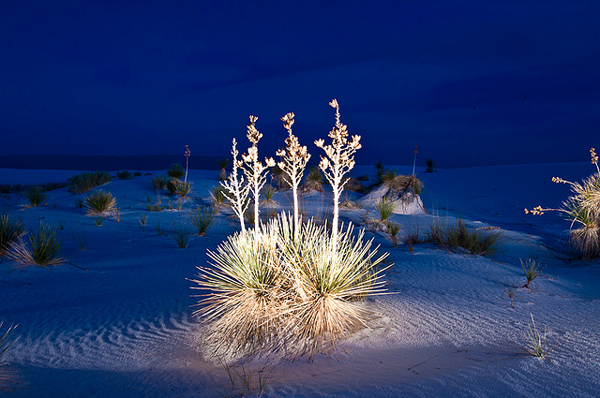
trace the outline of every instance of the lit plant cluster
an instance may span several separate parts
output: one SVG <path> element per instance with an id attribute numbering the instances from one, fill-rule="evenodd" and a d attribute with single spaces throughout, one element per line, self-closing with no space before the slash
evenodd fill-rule
<path id="1" fill-rule="evenodd" d="M 559 177 L 553 177 L 552 181 L 556 183 L 569 184 L 571 187 L 572 196 L 568 197 L 562 204 L 562 207 L 557 209 L 549 208 L 536 207 L 531 210 L 525 209 L 525 214 L 542 215 L 547 211 L 557 211 L 563 213 L 571 222 L 570 231 L 571 241 L 576 250 L 585 258 L 595 258 L 600 256 L 600 168 L 598 164 L 598 157 L 593 147 L 590 151 L 591 157 L 591 162 L 596 168 L 596 172 L 584 180 L 580 183 L 567 181 Z"/>
<path id="2" fill-rule="evenodd" d="M 348 139 L 347 127 L 340 122 L 339 103 L 335 99 L 328 104 L 336 110 L 336 124 L 329 133 L 332 143 L 326 146 L 322 139 L 314 143 L 324 150 L 327 157 L 321 157 L 320 168 L 332 185 L 334 212 L 332 228 L 309 221 L 302 222 L 298 206 L 298 188 L 310 156 L 305 145 L 301 146 L 292 129 L 295 114 L 289 113 L 281 118 L 288 133 L 285 149 L 276 151 L 281 160 L 277 165 L 283 170 L 285 180 L 293 190 L 294 202 L 293 214 L 283 213 L 267 222 L 259 223 L 259 195 L 265 182 L 267 169 L 275 165 L 273 158 L 266 158 L 263 164 L 258 158 L 258 144 L 263 135 L 256 129 L 257 117 L 251 116 L 246 131 L 251 145 L 246 154 L 239 155 L 235 138 L 232 145 L 233 167 L 228 180 L 221 182 L 225 194 L 240 222 L 241 230 L 228 238 L 213 251 L 207 251 L 213 267 L 199 267 L 200 274 L 193 287 L 204 291 L 197 314 L 203 317 L 207 323 L 204 343 L 216 355 L 239 357 L 274 352 L 289 358 L 331 352 L 339 341 L 366 326 L 372 314 L 361 302 L 368 295 L 384 293 L 382 274 L 385 268 L 376 268 L 388 255 L 377 255 L 377 248 L 372 249 L 372 240 L 366 242 L 362 231 L 355 235 L 352 225 L 338 225 L 338 209 L 340 195 L 348 179 L 343 176 L 354 167 L 354 154 L 360 147 L 360 135 Z M 244 214 L 253 201 L 255 228 L 246 228 Z"/>

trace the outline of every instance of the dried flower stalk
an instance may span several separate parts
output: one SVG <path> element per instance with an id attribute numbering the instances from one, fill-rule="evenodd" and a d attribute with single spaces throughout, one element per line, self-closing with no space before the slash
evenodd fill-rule
<path id="1" fill-rule="evenodd" d="M 255 124 L 258 119 L 258 117 L 251 115 L 249 118 L 250 122 L 247 126 L 247 139 L 251 142 L 252 146 L 248 149 L 248 153 L 241 156 L 245 164 L 243 170 L 248 180 L 249 190 L 254 195 L 254 215 L 255 229 L 258 230 L 259 226 L 259 210 L 260 192 L 266 181 L 266 170 L 276 164 L 273 158 L 265 158 L 265 166 L 258 158 L 258 149 L 257 145 L 263 135 L 256 129 Z"/>
<path id="2" fill-rule="evenodd" d="M 276 155 L 281 157 L 282 161 L 277 164 L 282 171 L 284 180 L 292 187 L 294 203 L 294 233 L 297 238 L 299 231 L 299 209 L 297 191 L 302 180 L 305 168 L 311 156 L 308 152 L 306 146 L 301 146 L 296 136 L 292 132 L 292 126 L 294 123 L 294 113 L 288 113 L 280 119 L 284 122 L 284 126 L 288 132 L 288 138 L 285 139 L 286 149 L 277 150 Z"/>
<path id="3" fill-rule="evenodd" d="M 220 181 L 220 185 L 224 188 L 223 193 L 230 202 L 232 208 L 239 219 L 242 231 L 245 232 L 245 227 L 244 214 L 248 207 L 249 184 L 244 184 L 244 177 L 238 174 L 238 168 L 242 167 L 243 163 L 244 162 L 236 160 L 239 153 L 237 149 L 237 143 L 234 137 L 232 143 L 233 169 L 228 180 Z"/>
<path id="4" fill-rule="evenodd" d="M 332 236 L 333 252 L 335 252 L 337 244 L 339 215 L 339 205 L 340 197 L 345 185 L 349 179 L 343 177 L 355 166 L 354 153 L 362 147 L 360 143 L 361 136 L 357 135 L 352 136 L 351 141 L 348 141 L 348 135 L 347 126 L 340 121 L 339 104 L 335 98 L 328 104 L 336 110 L 336 122 L 334 128 L 330 131 L 328 135 L 332 140 L 331 145 L 325 145 L 323 139 L 316 140 L 315 145 L 323 149 L 328 157 L 321 156 L 319 167 L 332 186 L 334 198 L 334 215 L 332 225 Z"/>

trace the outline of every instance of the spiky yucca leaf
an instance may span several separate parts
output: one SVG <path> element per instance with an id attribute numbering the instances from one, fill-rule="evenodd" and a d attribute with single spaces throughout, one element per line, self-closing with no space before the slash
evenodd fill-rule
<path id="1" fill-rule="evenodd" d="M 25 226 L 25 224 L 20 220 L 16 220 L 12 218 L 9 214 L 0 214 L 0 256 L 4 255 L 11 245 L 15 242 L 22 236 Z"/>

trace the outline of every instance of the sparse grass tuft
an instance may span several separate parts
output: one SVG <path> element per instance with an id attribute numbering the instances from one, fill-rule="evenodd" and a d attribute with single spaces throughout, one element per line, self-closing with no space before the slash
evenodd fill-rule
<path id="1" fill-rule="evenodd" d="M 17 220 L 13 218 L 8 214 L 0 214 L 0 256 L 3 256 L 12 245 L 14 243 L 22 236 L 24 231 L 25 225 L 22 220 Z"/>
<path id="2" fill-rule="evenodd" d="M 518 284 L 509 281 L 504 284 L 503 289 L 505 293 L 505 295 L 509 298 L 511 306 L 514 310 L 514 300 L 517 296 L 518 298 L 517 290 L 519 286 Z"/>
<path id="3" fill-rule="evenodd" d="M 45 188 L 41 186 L 31 186 L 26 189 L 22 195 L 25 197 L 29 204 L 27 207 L 36 207 L 42 205 L 44 201 L 48 199 L 49 195 L 47 193 Z"/>
<path id="4" fill-rule="evenodd" d="M 145 226 L 146 226 L 148 217 L 147 214 L 143 213 L 140 213 L 139 219 L 140 225 Z"/>
<path id="5" fill-rule="evenodd" d="M 171 178 L 179 180 L 180 179 L 185 176 L 185 171 L 182 165 L 178 164 L 173 164 L 167 169 L 167 173 Z"/>
<path id="6" fill-rule="evenodd" d="M 85 198 L 85 205 L 87 209 L 87 215 L 100 215 L 115 212 L 116 210 L 116 200 L 110 192 L 106 192 L 99 190 L 94 192 Z"/>
<path id="7" fill-rule="evenodd" d="M 190 217 L 189 222 L 196 230 L 198 235 L 203 236 L 207 231 L 211 225 L 214 219 L 215 215 L 214 208 L 208 207 L 198 207 L 197 209 L 190 212 Z"/>
<path id="8" fill-rule="evenodd" d="M 57 236 L 56 229 L 44 223 L 40 223 L 39 229 L 27 235 L 29 246 L 22 240 L 14 244 L 7 253 L 7 257 L 23 265 L 29 265 L 52 266 L 64 262 L 64 260 L 58 256 L 61 247 L 61 243 Z"/>
<path id="9" fill-rule="evenodd" d="M 190 238 L 190 233 L 185 227 L 185 225 L 181 225 L 173 221 L 173 232 L 170 236 L 177 246 L 177 247 L 182 249 L 187 248 Z"/>
<path id="10" fill-rule="evenodd" d="M 187 197 L 188 194 L 191 193 L 192 189 L 192 183 L 190 182 L 185 182 L 179 181 L 174 185 L 176 185 L 176 189 L 178 194 L 183 198 Z"/>
<path id="11" fill-rule="evenodd" d="M 224 194 L 224 189 L 222 186 L 218 185 L 218 186 L 213 187 L 213 191 L 211 194 L 213 205 L 216 209 L 219 209 L 224 203 L 226 199 L 225 192 Z"/>
<path id="12" fill-rule="evenodd" d="M 112 179 L 111 175 L 107 172 L 97 172 L 93 173 L 85 172 L 74 176 L 68 179 L 68 190 L 75 194 L 79 194 L 87 192 L 97 186 L 105 184 L 111 181 Z"/>
<path id="13" fill-rule="evenodd" d="M 385 197 L 384 197 L 376 201 L 376 208 L 378 212 L 380 217 L 380 221 L 384 222 L 388 220 L 389 217 L 393 215 L 396 207 L 395 203 L 391 200 Z"/>
<path id="14" fill-rule="evenodd" d="M 535 260 L 530 258 L 524 262 L 520 260 L 525 276 L 527 280 L 526 284 L 522 287 L 530 289 L 530 285 L 537 277 L 541 275 L 542 268 L 540 264 Z"/>
<path id="15" fill-rule="evenodd" d="M 391 239 L 395 247 L 398 243 L 399 242 L 398 233 L 400 232 L 401 228 L 400 224 L 389 221 L 388 221 L 386 225 L 387 225 L 387 229 L 391 236 Z"/>

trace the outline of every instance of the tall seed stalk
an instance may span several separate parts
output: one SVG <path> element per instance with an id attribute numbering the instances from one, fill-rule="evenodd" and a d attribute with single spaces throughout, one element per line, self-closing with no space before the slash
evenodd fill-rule
<path id="1" fill-rule="evenodd" d="M 284 126 L 288 132 L 288 138 L 285 139 L 286 149 L 281 149 L 276 152 L 276 155 L 281 157 L 282 161 L 278 162 L 278 166 L 283 172 L 283 178 L 292 188 L 293 192 L 294 206 L 294 237 L 297 238 L 299 231 L 299 208 L 297 192 L 303 177 L 304 171 L 311 156 L 307 151 L 307 146 L 300 146 L 298 139 L 292 132 L 292 126 L 294 123 L 294 113 L 288 113 L 280 119 L 284 122 Z"/>
<path id="2" fill-rule="evenodd" d="M 258 157 L 258 149 L 257 145 L 263 135 L 255 128 L 255 123 L 259 118 L 253 115 L 249 116 L 250 122 L 247 126 L 247 137 L 252 145 L 248 150 L 248 154 L 243 154 L 242 158 L 245 164 L 243 170 L 248 180 L 249 190 L 254 195 L 254 217 L 255 229 L 259 231 L 259 210 L 260 192 L 266 181 L 266 172 L 271 167 L 275 167 L 275 161 L 271 158 L 265 158 L 266 165 L 262 164 Z"/>
<path id="3" fill-rule="evenodd" d="M 334 200 L 334 215 L 332 225 L 332 238 L 333 252 L 335 253 L 337 249 L 340 197 L 344 187 L 350 178 L 343 178 L 355 165 L 354 157 L 354 153 L 362 147 L 360 143 L 361 136 L 357 135 L 352 136 L 351 141 L 348 141 L 348 136 L 347 125 L 341 123 L 340 119 L 339 104 L 335 98 L 328 104 L 336 110 L 336 122 L 334 128 L 329 132 L 328 137 L 332 139 L 332 145 L 324 145 L 324 139 L 315 140 L 315 145 L 323 149 L 328 157 L 321 156 L 319 167 L 331 185 L 333 190 Z"/>
<path id="4" fill-rule="evenodd" d="M 244 214 L 247 210 L 248 204 L 249 185 L 244 184 L 244 177 L 238 174 L 238 168 L 242 167 L 243 163 L 244 162 L 236 160 L 239 153 L 237 149 L 237 143 L 234 137 L 232 141 L 232 149 L 231 153 L 233 157 L 233 169 L 228 180 L 220 181 L 220 185 L 224 188 L 222 192 L 226 198 L 230 201 L 233 210 L 240 220 L 241 230 L 245 232 L 245 227 Z"/>

